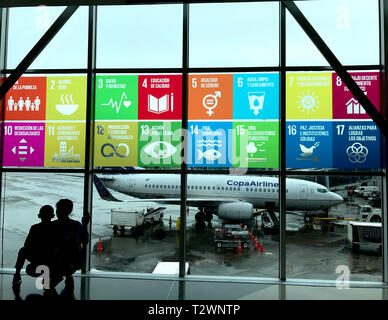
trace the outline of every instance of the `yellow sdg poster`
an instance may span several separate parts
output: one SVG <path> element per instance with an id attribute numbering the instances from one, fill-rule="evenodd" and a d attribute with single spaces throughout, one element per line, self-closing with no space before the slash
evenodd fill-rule
<path id="1" fill-rule="evenodd" d="M 138 148 L 137 144 L 138 138 L 138 125 L 136 121 L 131 122 L 125 121 L 111 122 L 113 121 L 98 121 L 95 125 L 94 157 L 94 167 L 118 167 L 137 166 Z"/>
<path id="2" fill-rule="evenodd" d="M 57 77 L 47 77 L 47 86 L 46 90 L 47 94 L 46 107 L 46 120 L 59 120 L 63 121 L 80 120 L 85 120 L 86 116 L 86 92 L 87 82 L 85 76 L 59 76 Z"/>
<path id="3" fill-rule="evenodd" d="M 85 130 L 85 122 L 53 122 L 47 121 L 45 131 L 45 167 L 84 167 Z"/>
<path id="4" fill-rule="evenodd" d="M 286 82 L 286 119 L 332 119 L 332 77 L 331 73 L 287 73 Z"/>

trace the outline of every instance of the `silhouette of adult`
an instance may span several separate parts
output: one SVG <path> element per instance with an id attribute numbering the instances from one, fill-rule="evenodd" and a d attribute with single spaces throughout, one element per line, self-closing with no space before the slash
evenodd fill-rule
<path id="1" fill-rule="evenodd" d="M 84 255 L 83 254 L 83 246 L 87 244 L 89 239 L 88 232 L 86 228 L 87 220 L 83 219 L 84 225 L 77 221 L 69 218 L 69 216 L 73 209 L 73 202 L 68 199 L 61 199 L 56 204 L 56 212 L 57 220 L 51 222 L 51 226 L 53 234 L 53 257 L 50 269 L 50 288 L 53 289 L 66 276 L 65 287 L 70 290 L 75 287 L 72 276 L 76 271 L 82 267 Z"/>
<path id="2" fill-rule="evenodd" d="M 39 265 L 49 265 L 51 246 L 50 242 L 51 234 L 51 219 L 54 218 L 54 208 L 48 204 L 40 208 L 38 216 L 41 220 L 39 224 L 32 225 L 25 241 L 24 246 L 19 251 L 15 267 L 16 271 L 13 278 L 13 286 L 20 286 L 21 280 L 20 272 L 24 265 L 26 258 L 30 263 L 26 269 L 27 274 L 36 277 L 40 274 L 36 274 L 36 270 Z"/>

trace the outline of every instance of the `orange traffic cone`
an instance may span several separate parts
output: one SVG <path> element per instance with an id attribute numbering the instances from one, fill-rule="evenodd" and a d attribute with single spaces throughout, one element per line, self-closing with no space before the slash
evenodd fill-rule
<path id="1" fill-rule="evenodd" d="M 98 246 L 97 250 L 98 252 L 102 252 L 103 251 L 101 239 L 100 237 Z"/>
<path id="2" fill-rule="evenodd" d="M 237 251 L 241 252 L 242 251 L 241 242 L 239 239 Z"/>
<path id="3" fill-rule="evenodd" d="M 263 243 L 261 240 L 260 252 L 264 252 Z"/>
<path id="4" fill-rule="evenodd" d="M 257 242 L 257 239 L 254 240 L 255 244 L 254 248 L 255 250 L 259 249 L 259 244 L 260 244 L 258 240 Z"/>

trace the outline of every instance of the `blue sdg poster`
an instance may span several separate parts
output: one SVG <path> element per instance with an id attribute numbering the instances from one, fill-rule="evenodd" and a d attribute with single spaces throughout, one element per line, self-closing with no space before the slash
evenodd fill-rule
<path id="1" fill-rule="evenodd" d="M 333 168 L 332 149 L 332 126 L 331 122 L 317 121 L 305 121 L 301 122 L 297 121 L 286 121 L 286 167 L 291 168 Z"/>
<path id="2" fill-rule="evenodd" d="M 231 167 L 232 139 L 232 122 L 226 122 L 189 122 L 188 125 L 189 136 L 188 143 L 188 154 L 187 165 L 193 167 Z"/>
<path id="3" fill-rule="evenodd" d="M 275 120 L 279 119 L 279 73 L 256 73 L 254 74 L 235 74 L 233 77 L 233 119 L 243 119 L 247 120 L 262 119 L 270 119 Z"/>
<path id="4" fill-rule="evenodd" d="M 358 121 L 356 122 L 341 121 L 337 122 L 333 122 L 333 139 L 335 142 L 335 147 L 333 151 L 334 165 L 335 168 L 349 168 L 353 169 L 360 168 L 367 168 L 369 169 L 381 167 L 380 131 L 373 121 Z"/>

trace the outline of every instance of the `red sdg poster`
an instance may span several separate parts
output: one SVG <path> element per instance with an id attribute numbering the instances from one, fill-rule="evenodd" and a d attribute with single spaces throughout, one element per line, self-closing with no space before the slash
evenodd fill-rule
<path id="1" fill-rule="evenodd" d="M 365 110 L 354 97 L 338 75 L 334 73 L 332 78 L 333 98 L 333 119 L 370 119 L 370 117 Z M 349 73 L 351 76 L 373 104 L 379 112 L 380 110 L 380 80 L 378 72 L 353 72 Z"/>
<path id="2" fill-rule="evenodd" d="M 21 77 L 13 86 L 6 95 L 4 106 L 5 106 L 5 120 L 45 120 L 46 104 L 46 77 Z"/>
<path id="3" fill-rule="evenodd" d="M 152 75 L 142 76 L 140 75 L 138 79 L 139 90 L 138 91 L 138 120 L 181 120 L 182 110 L 182 75 Z"/>

